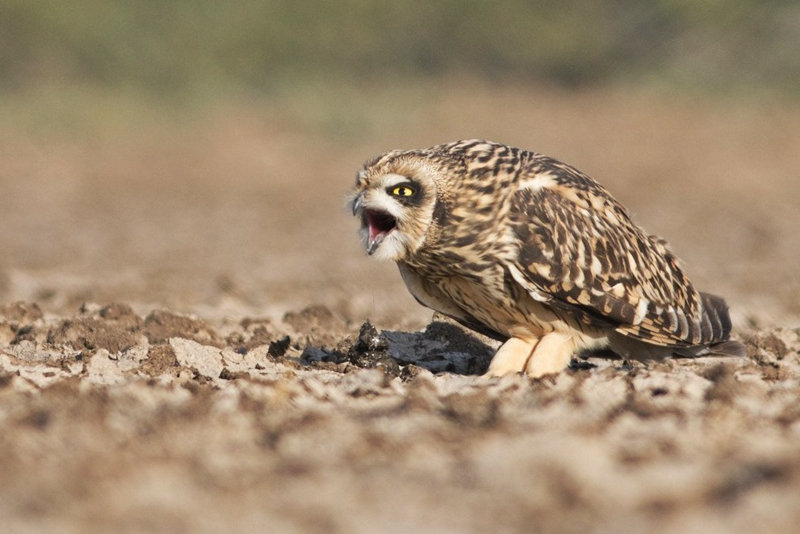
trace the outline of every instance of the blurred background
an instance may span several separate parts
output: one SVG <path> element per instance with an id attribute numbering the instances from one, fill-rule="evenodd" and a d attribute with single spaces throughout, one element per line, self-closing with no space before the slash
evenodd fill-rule
<path id="1" fill-rule="evenodd" d="M 421 147 L 461 138 L 483 137 L 543 152 L 578 166 L 608 187 L 648 231 L 667 237 L 699 287 L 728 297 L 739 328 L 778 323 L 798 324 L 800 315 L 800 208 L 800 4 L 790 0 L 673 0 L 493 1 L 452 0 L 423 3 L 353 0 L 336 2 L 172 0 L 77 1 L 0 0 L 0 286 L 0 300 L 31 299 L 50 312 L 73 310 L 84 301 L 127 301 L 142 311 L 162 306 L 210 317 L 272 316 L 320 303 L 356 323 L 369 316 L 385 327 L 419 327 L 431 316 L 408 297 L 393 266 L 370 262 L 358 248 L 355 222 L 347 214 L 344 198 L 362 161 L 388 149 Z"/>

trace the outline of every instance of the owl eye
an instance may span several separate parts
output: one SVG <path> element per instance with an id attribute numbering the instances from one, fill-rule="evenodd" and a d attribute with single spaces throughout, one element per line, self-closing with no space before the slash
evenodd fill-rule
<path id="1" fill-rule="evenodd" d="M 391 188 L 391 195 L 399 197 L 410 197 L 414 195 L 414 189 L 411 187 L 406 185 L 402 185 Z"/>

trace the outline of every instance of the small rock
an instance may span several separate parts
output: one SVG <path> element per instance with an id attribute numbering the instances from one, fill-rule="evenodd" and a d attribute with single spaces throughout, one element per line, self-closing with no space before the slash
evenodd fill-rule
<path id="1" fill-rule="evenodd" d="M 191 369 L 201 376 L 210 379 L 215 379 L 219 377 L 223 370 L 222 356 L 220 350 L 216 347 L 204 345 L 192 340 L 181 338 L 170 338 L 169 343 L 172 348 L 179 363 L 183 366 Z"/>
<path id="2" fill-rule="evenodd" d="M 114 385 L 124 383 L 125 377 L 117 362 L 111 359 L 111 354 L 105 349 L 100 349 L 91 357 L 86 367 L 87 375 L 86 380 L 92 384 L 103 385 Z"/>

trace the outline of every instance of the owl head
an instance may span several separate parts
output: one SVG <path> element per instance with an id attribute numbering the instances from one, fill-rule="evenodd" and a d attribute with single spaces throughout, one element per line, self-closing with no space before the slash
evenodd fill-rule
<path id="1" fill-rule="evenodd" d="M 355 187 L 349 201 L 353 215 L 361 219 L 360 237 L 367 253 L 377 259 L 385 261 L 401 261 L 410 257 L 422 246 L 431 234 L 431 227 L 435 225 L 433 217 L 444 183 L 446 174 L 440 161 L 428 150 L 412 151 L 394 151 L 381 155 L 369 162 L 358 172 Z"/>

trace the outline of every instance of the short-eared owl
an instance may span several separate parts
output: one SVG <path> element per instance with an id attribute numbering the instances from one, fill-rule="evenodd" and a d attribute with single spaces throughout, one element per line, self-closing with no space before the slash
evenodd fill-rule
<path id="1" fill-rule="evenodd" d="M 632 222 L 626 210 L 601 185 L 579 170 L 547 156 L 483 140 L 465 140 L 418 150 L 388 152 L 368 162 L 358 174 L 351 208 L 361 222 L 361 238 L 368 254 L 378 259 L 395 261 L 410 292 L 419 302 L 503 343 L 489 366 L 490 376 L 522 371 L 534 376 L 558 372 L 567 366 L 572 356 L 581 350 L 607 348 L 624 357 L 696 356 L 708 353 L 742 354 L 742 345 L 729 339 L 731 323 L 724 299 L 695 290 L 664 240 L 649 235 Z"/>

